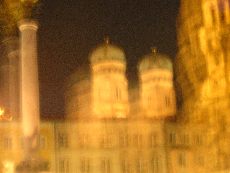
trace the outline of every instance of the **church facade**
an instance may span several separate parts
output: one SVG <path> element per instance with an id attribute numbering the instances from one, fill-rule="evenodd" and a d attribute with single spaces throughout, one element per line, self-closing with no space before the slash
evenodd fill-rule
<path id="1" fill-rule="evenodd" d="M 40 127 L 39 146 L 39 155 L 49 163 L 50 172 L 65 173 L 167 173 L 190 173 L 194 172 L 201 173 L 228 173 L 230 160 L 230 131 L 229 127 L 230 99 L 229 77 L 230 69 L 229 46 L 230 2 L 226 0 L 181 0 L 180 11 L 177 24 L 178 32 L 178 54 L 173 65 L 170 58 L 154 49 L 149 54 L 142 57 L 137 67 L 139 79 L 139 87 L 128 90 L 128 80 L 126 76 L 126 60 L 124 51 L 107 40 L 92 51 L 89 57 L 90 61 L 90 71 L 79 70 L 70 77 L 67 83 L 65 95 L 66 103 L 66 111 L 65 120 L 42 121 Z M 24 145 L 22 137 L 21 127 L 17 120 L 11 121 L 10 117 L 3 117 L 2 113 L 0 128 L 0 171 L 12 173 L 14 169 L 22 159 Z M 176 107 L 176 94 L 179 99 Z M 3 72 L 7 71 L 4 65 Z M 14 111 L 19 110 L 14 107 Z M 175 72 L 175 81 L 173 76 Z"/>

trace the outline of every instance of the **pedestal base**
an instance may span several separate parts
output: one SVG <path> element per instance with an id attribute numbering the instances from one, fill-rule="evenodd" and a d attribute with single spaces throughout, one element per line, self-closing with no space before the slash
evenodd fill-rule
<path id="1" fill-rule="evenodd" d="M 49 172 L 49 163 L 46 161 L 41 160 L 37 159 L 33 159 L 29 160 L 25 160 L 19 163 L 19 164 L 16 168 L 16 173 L 38 173 Z"/>

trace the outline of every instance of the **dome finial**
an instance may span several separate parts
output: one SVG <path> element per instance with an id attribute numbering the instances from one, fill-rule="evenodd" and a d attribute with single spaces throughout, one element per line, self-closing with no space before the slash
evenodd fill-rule
<path id="1" fill-rule="evenodd" d="M 106 45 L 110 44 L 110 40 L 109 36 L 106 36 L 104 39 Z"/>
<path id="2" fill-rule="evenodd" d="M 151 47 L 151 50 L 154 56 L 155 55 L 157 54 L 157 47 Z"/>

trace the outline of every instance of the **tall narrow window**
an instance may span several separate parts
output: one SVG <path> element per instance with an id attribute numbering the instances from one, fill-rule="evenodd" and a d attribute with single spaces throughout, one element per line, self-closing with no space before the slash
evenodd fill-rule
<path id="1" fill-rule="evenodd" d="M 60 159 L 59 162 L 59 173 L 69 173 L 69 160 L 67 159 Z"/>
<path id="2" fill-rule="evenodd" d="M 211 9 L 211 16 L 212 24 L 215 25 L 216 23 L 216 17 L 215 10 L 213 6 L 212 5 L 210 11 Z"/>
<path id="3" fill-rule="evenodd" d="M 129 143 L 129 139 L 128 134 L 121 134 L 120 137 L 120 146 L 123 147 L 128 147 Z"/>
<path id="4" fill-rule="evenodd" d="M 218 2 L 219 14 L 220 20 L 223 24 L 225 21 L 225 7 L 226 3 L 225 5 L 225 0 L 219 0 Z"/>
<path id="5" fill-rule="evenodd" d="M 68 137 L 66 133 L 59 133 L 58 136 L 58 147 L 63 148 L 67 148 L 68 146 Z"/>
<path id="6" fill-rule="evenodd" d="M 111 89 L 111 85 L 109 81 L 109 79 L 105 78 L 106 79 L 102 79 L 104 80 L 103 84 L 100 84 L 101 88 L 100 86 L 100 94 L 99 92 L 100 96 L 100 100 L 105 101 L 107 101 L 111 99 L 110 97 L 111 95 L 111 91 L 112 93 Z"/>
<path id="7" fill-rule="evenodd" d="M 3 140 L 3 145 L 4 149 L 9 149 L 7 150 L 12 149 L 12 138 L 8 137 L 5 137 Z"/>
<path id="8" fill-rule="evenodd" d="M 112 146 L 112 142 L 111 137 L 109 134 L 103 134 L 101 138 L 101 146 L 104 148 L 110 148 Z"/>
<path id="9" fill-rule="evenodd" d="M 142 135 L 138 134 L 135 134 L 133 137 L 133 141 L 135 146 L 137 147 L 141 147 L 142 145 Z"/>
<path id="10" fill-rule="evenodd" d="M 44 136 L 40 135 L 39 138 L 39 142 L 38 140 L 39 146 L 40 149 L 44 149 L 46 145 L 46 138 Z"/>
<path id="11" fill-rule="evenodd" d="M 197 165 L 201 167 L 205 166 L 204 165 L 204 159 L 203 155 L 199 154 L 197 155 L 196 156 L 194 160 Z"/>
<path id="12" fill-rule="evenodd" d="M 152 160 L 152 164 L 153 168 L 151 169 L 153 169 L 153 173 L 158 173 L 159 171 L 159 157 L 156 155 L 154 155 Z"/>
<path id="13" fill-rule="evenodd" d="M 170 96 L 166 95 L 168 96 L 165 96 L 165 104 L 167 108 L 169 107 L 171 103 L 170 100 Z"/>
<path id="14" fill-rule="evenodd" d="M 121 92 L 120 88 L 116 87 L 115 92 L 116 100 L 121 100 Z"/>
<path id="15" fill-rule="evenodd" d="M 169 135 L 169 144 L 174 145 L 176 144 L 176 134 L 173 132 L 172 131 Z"/>
<path id="16" fill-rule="evenodd" d="M 110 160 L 106 158 L 105 157 L 102 161 L 102 173 L 110 173 L 111 170 L 109 169 L 111 169 Z"/>
<path id="17" fill-rule="evenodd" d="M 130 168 L 130 163 L 126 160 L 125 159 L 122 163 L 122 172 L 125 173 L 131 173 Z"/>
<path id="18" fill-rule="evenodd" d="M 150 135 L 151 146 L 152 148 L 158 145 L 157 133 L 155 132 Z"/>
<path id="19" fill-rule="evenodd" d="M 151 105 L 152 105 L 152 97 L 149 95 L 147 99 L 148 99 L 148 104 Z"/>
<path id="20" fill-rule="evenodd" d="M 181 144 L 184 145 L 188 145 L 189 143 L 189 135 L 187 134 L 182 134 L 180 138 L 181 140 Z"/>
<path id="21" fill-rule="evenodd" d="M 90 162 L 88 158 L 84 158 L 82 159 L 81 160 L 81 168 L 80 166 L 81 173 L 89 173 L 90 171 Z"/>
<path id="22" fill-rule="evenodd" d="M 20 140 L 21 148 L 24 149 L 25 145 L 25 141 L 24 137 L 21 137 Z"/>
<path id="23" fill-rule="evenodd" d="M 79 146 L 83 148 L 87 147 L 88 145 L 89 147 L 89 135 L 87 134 L 79 134 L 79 139 L 78 137 L 79 141 Z"/>
<path id="24" fill-rule="evenodd" d="M 144 164 L 142 160 L 140 158 L 137 162 L 137 173 L 143 173 L 144 171 Z"/>
<path id="25" fill-rule="evenodd" d="M 201 135 L 197 134 L 195 136 L 195 144 L 198 145 L 202 145 L 203 143 L 203 137 Z"/>
<path id="26" fill-rule="evenodd" d="M 182 167 L 186 167 L 186 156 L 184 152 L 180 153 L 179 152 L 178 159 L 178 165 Z"/>

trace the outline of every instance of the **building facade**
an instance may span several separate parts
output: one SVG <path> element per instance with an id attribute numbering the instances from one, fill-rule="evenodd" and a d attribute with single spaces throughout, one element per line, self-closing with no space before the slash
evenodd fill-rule
<path id="1" fill-rule="evenodd" d="M 175 59 L 174 71 L 172 61 L 165 55 L 158 53 L 154 48 L 150 54 L 142 57 L 137 67 L 139 78 L 139 87 L 129 90 L 126 75 L 126 60 L 124 51 L 107 40 L 92 51 L 89 56 L 90 62 L 90 70 L 79 70 L 71 76 L 67 82 L 65 95 L 66 103 L 66 111 L 65 120 L 41 122 L 38 151 L 41 157 L 47 161 L 51 172 L 64 173 L 147 173 L 208 173 L 228 173 L 230 160 L 230 123 L 228 115 L 230 111 L 229 92 L 229 76 L 230 70 L 229 45 L 230 2 L 226 0 L 181 0 L 180 12 L 177 20 L 179 53 Z M 10 122 L 10 118 L 2 114 L 0 119 L 9 121 L 0 123 L 0 155 L 1 172 L 12 173 L 23 158 L 23 147 L 21 127 L 17 121 Z M 179 102 L 176 111 L 176 96 L 178 94 Z M 175 81 L 173 76 L 175 71 Z M 176 85 L 176 94 L 174 89 Z"/>

